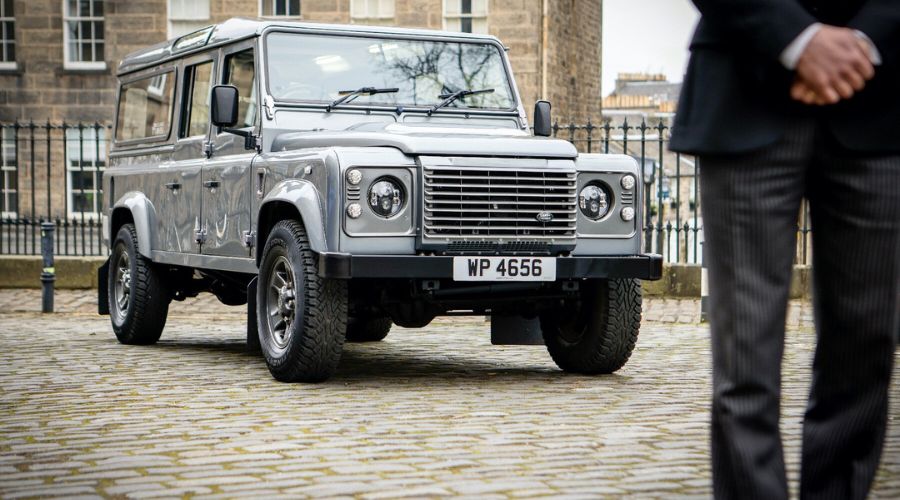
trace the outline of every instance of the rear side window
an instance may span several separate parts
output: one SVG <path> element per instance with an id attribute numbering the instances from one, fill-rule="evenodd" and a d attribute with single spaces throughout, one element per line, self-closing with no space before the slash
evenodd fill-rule
<path id="1" fill-rule="evenodd" d="M 116 130 L 116 141 L 126 141 L 138 139 L 167 137 L 170 129 L 172 112 L 174 88 L 174 72 L 171 71 L 124 84 L 121 86 L 118 107 L 118 120 Z"/>

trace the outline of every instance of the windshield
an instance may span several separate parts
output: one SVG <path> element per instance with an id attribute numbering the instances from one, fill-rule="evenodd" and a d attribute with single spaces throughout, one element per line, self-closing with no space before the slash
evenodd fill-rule
<path id="1" fill-rule="evenodd" d="M 330 103 L 351 91 L 365 87 L 382 88 L 398 88 L 398 91 L 358 96 L 352 100 L 353 105 L 430 106 L 440 103 L 449 94 L 463 90 L 493 89 L 493 91 L 459 98 L 444 108 L 485 109 L 513 109 L 515 104 L 500 51 L 494 44 L 337 36 L 325 36 L 277 32 L 268 35 L 266 47 L 269 91 L 277 101 L 310 101 Z"/>

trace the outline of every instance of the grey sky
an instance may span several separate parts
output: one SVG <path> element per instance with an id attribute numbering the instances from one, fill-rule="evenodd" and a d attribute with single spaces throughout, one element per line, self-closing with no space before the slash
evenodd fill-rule
<path id="1" fill-rule="evenodd" d="M 687 46 L 699 15 L 690 0 L 603 0 L 602 57 L 602 95 L 607 95 L 613 90 L 616 74 L 620 72 L 642 72 L 665 73 L 670 81 L 677 82 L 682 81 L 688 55 Z"/>

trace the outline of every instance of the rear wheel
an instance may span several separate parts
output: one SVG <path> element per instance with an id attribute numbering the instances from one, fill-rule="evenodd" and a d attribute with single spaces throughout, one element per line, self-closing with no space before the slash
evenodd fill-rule
<path id="1" fill-rule="evenodd" d="M 386 317 L 374 318 L 362 317 L 353 319 L 348 323 L 346 339 L 349 342 L 375 342 L 383 340 L 388 334 L 393 324 L 390 318 Z"/>
<path id="2" fill-rule="evenodd" d="M 615 372 L 626 364 L 636 344 L 641 320 L 641 289 L 639 280 L 629 279 L 613 279 L 609 280 L 593 280 L 586 282 L 582 288 L 580 301 L 554 312 L 543 314 L 540 318 L 542 333 L 549 353 L 557 365 L 565 371 L 586 374 L 607 374 Z"/>
<path id="3" fill-rule="evenodd" d="M 138 253 L 138 241 L 135 227 L 131 224 L 125 224 L 120 228 L 113 245 L 108 276 L 108 296 L 112 326 L 118 340 L 124 344 L 152 344 L 158 341 L 166 322 L 171 297 L 163 285 L 159 271 L 151 261 Z"/>
<path id="4" fill-rule="evenodd" d="M 335 372 L 341 356 L 347 323 L 347 287 L 344 281 L 323 279 L 318 276 L 318 261 L 310 248 L 305 230 L 301 223 L 289 220 L 278 222 L 270 233 L 263 254 L 257 288 L 257 314 L 260 345 L 270 372 L 277 380 L 287 382 L 318 382 L 326 380 Z"/>

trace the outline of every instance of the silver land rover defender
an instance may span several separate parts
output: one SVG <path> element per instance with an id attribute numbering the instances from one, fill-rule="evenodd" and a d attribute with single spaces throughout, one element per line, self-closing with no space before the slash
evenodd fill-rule
<path id="1" fill-rule="evenodd" d="M 640 254 L 641 172 L 633 158 L 617 155 L 579 154 L 569 142 L 550 138 L 550 104 L 537 102 L 531 133 L 503 45 L 494 37 L 459 33 L 234 19 L 129 55 L 121 62 L 114 142 L 103 184 L 108 202 L 104 224 L 112 254 L 100 271 L 100 314 L 109 314 L 116 337 L 124 344 L 151 344 L 160 339 L 170 302 L 210 291 L 227 305 L 248 304 L 248 344 L 261 351 L 274 378 L 284 381 L 323 381 L 336 371 L 344 343 L 383 340 L 392 326 L 423 327 L 440 315 L 490 315 L 493 343 L 544 344 L 562 370 L 588 374 L 611 373 L 624 365 L 635 345 L 641 320 L 641 280 L 660 278 L 661 257 Z"/>

